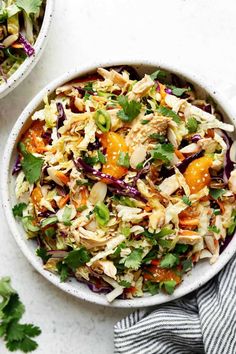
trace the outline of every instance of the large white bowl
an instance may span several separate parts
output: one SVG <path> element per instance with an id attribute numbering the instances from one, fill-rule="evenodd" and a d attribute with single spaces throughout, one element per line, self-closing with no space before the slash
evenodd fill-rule
<path id="1" fill-rule="evenodd" d="M 51 26 L 54 8 L 54 0 L 47 0 L 46 3 L 45 12 L 42 25 L 38 36 L 35 44 L 34 45 L 35 53 L 31 57 L 27 57 L 25 60 L 11 77 L 7 81 L 7 82 L 0 85 L 0 99 L 7 95 L 9 93 L 17 86 L 22 82 L 31 71 L 38 61 L 46 45 L 50 27 Z"/>
<path id="2" fill-rule="evenodd" d="M 230 243 L 220 256 L 218 260 L 215 264 L 211 265 L 206 261 L 202 261 L 196 265 L 190 274 L 186 275 L 182 284 L 176 290 L 172 296 L 164 294 L 158 294 L 154 296 L 148 296 L 131 300 L 115 300 L 112 304 L 108 304 L 107 300 L 103 294 L 97 294 L 90 291 L 86 285 L 79 283 L 74 279 L 65 283 L 61 283 L 58 276 L 54 275 L 43 269 L 41 260 L 35 254 L 36 244 L 30 240 L 26 240 L 24 231 L 21 224 L 14 219 L 12 212 L 12 207 L 16 204 L 16 200 L 14 190 L 14 178 L 12 175 L 12 169 L 16 156 L 16 145 L 21 134 L 30 124 L 30 116 L 34 111 L 40 107 L 43 98 L 47 93 L 51 93 L 60 85 L 79 76 L 94 72 L 98 66 L 108 66 L 126 64 L 131 65 L 142 75 L 145 73 L 151 73 L 159 67 L 158 63 L 141 62 L 133 62 L 119 63 L 98 64 L 94 66 L 84 67 L 65 74 L 48 85 L 35 97 L 25 109 L 17 121 L 9 137 L 5 150 L 1 167 L 2 173 L 1 177 L 2 199 L 8 224 L 15 239 L 23 253 L 32 265 L 47 279 L 55 285 L 66 292 L 84 300 L 103 305 L 129 308 L 150 306 L 160 304 L 180 297 L 187 294 L 203 285 L 221 270 L 234 254 L 236 250 L 236 237 L 233 237 Z M 205 82 L 196 77 L 194 74 L 189 75 L 180 70 L 175 69 L 161 65 L 163 69 L 174 73 L 187 79 L 187 81 L 192 82 L 197 90 L 199 95 L 203 97 L 207 96 L 211 96 L 216 103 L 218 108 L 224 115 L 225 120 L 235 125 L 233 113 L 225 99 Z"/>

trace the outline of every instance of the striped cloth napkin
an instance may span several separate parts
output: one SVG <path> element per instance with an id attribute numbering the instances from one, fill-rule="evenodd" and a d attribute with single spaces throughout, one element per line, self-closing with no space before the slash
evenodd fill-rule
<path id="1" fill-rule="evenodd" d="M 193 354 L 197 353 L 216 354 L 236 354 L 236 256 L 235 256 L 220 273 L 212 280 L 198 290 L 191 294 L 178 300 L 157 307 L 153 310 L 138 310 L 116 324 L 114 328 L 114 336 L 115 354 L 127 353 L 132 354 Z"/>

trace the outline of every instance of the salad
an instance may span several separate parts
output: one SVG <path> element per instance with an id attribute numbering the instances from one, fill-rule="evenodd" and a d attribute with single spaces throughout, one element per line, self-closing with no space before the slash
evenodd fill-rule
<path id="1" fill-rule="evenodd" d="M 41 0 L 0 0 L 0 85 L 5 83 L 10 76 L 16 71 L 26 58 L 34 54 L 34 50 L 33 46 L 39 33 L 43 19 L 45 7 L 45 1 Z"/>
<path id="2" fill-rule="evenodd" d="M 153 295 L 161 291 L 171 294 L 182 281 L 185 273 L 203 259 L 207 258 L 211 264 L 217 261 L 221 250 L 231 238 L 236 226 L 236 192 L 235 145 L 228 134 L 233 132 L 234 127 L 224 122 L 213 104 L 199 98 L 192 86 L 175 76 L 160 70 L 140 78 L 133 68 L 124 66 L 111 68 L 99 68 L 95 74 L 75 80 L 57 88 L 51 97 L 45 97 L 42 109 L 36 111 L 31 118 L 32 122 L 28 130 L 22 135 L 18 144 L 18 154 L 14 168 L 16 197 L 18 202 L 13 209 L 13 215 L 22 222 L 27 238 L 37 240 L 37 255 L 42 258 L 44 269 L 59 275 L 62 282 L 72 277 L 88 285 L 92 291 L 105 292 L 109 303 L 116 298 L 130 299 L 148 294 Z"/>

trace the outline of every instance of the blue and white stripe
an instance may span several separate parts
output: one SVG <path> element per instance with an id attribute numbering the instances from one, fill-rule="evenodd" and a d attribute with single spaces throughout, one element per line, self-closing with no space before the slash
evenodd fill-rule
<path id="1" fill-rule="evenodd" d="M 116 324 L 114 330 L 114 336 L 115 354 L 196 354 L 200 353 L 213 354 L 236 354 L 236 257 L 234 257 L 222 271 L 212 280 L 197 291 L 183 298 L 170 303 L 159 306 L 153 311 L 147 310 L 138 310 Z"/>

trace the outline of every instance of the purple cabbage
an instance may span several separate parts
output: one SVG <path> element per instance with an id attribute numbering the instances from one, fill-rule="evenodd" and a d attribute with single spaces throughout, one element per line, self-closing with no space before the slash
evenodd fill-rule
<path id="1" fill-rule="evenodd" d="M 20 33 L 19 36 L 19 40 L 18 38 L 19 44 L 20 42 L 23 46 L 24 52 L 25 50 L 26 55 L 30 57 L 30 56 L 34 55 L 35 51 L 34 49 L 24 36 Z"/>
<path id="2" fill-rule="evenodd" d="M 130 79 L 133 80 L 140 80 L 140 77 L 136 70 L 132 67 L 128 65 L 123 65 L 121 66 L 115 66 L 107 68 L 105 69 L 109 70 L 112 69 L 118 72 L 118 73 L 122 73 L 124 70 L 128 72 L 130 75 Z"/>
<path id="3" fill-rule="evenodd" d="M 45 218 L 49 217 L 53 215 L 55 215 L 55 213 L 51 211 L 47 210 L 46 211 L 40 212 L 38 213 L 38 217 L 42 217 Z"/>
<path id="4" fill-rule="evenodd" d="M 171 88 L 167 88 L 169 87 L 165 88 L 165 92 L 168 94 L 172 94 L 172 92 Z"/>
<path id="5" fill-rule="evenodd" d="M 124 195 L 137 199 L 146 203 L 147 201 L 141 194 L 137 189 L 131 186 L 122 180 L 116 178 L 110 175 L 103 173 L 100 171 L 95 169 L 89 165 L 84 162 L 80 157 L 77 161 L 74 161 L 75 165 L 78 169 L 82 169 L 83 171 L 99 178 L 108 180 L 110 184 L 114 187 L 115 187 L 114 192 L 119 190 L 119 193 L 124 193 L 121 195 Z"/>
<path id="6" fill-rule="evenodd" d="M 148 172 L 150 168 L 150 163 L 147 163 L 147 165 L 143 167 L 143 168 L 139 170 L 137 174 L 134 178 L 132 182 L 132 185 L 135 186 L 136 186 L 136 184 L 138 180 L 141 176 L 142 175 Z"/>
<path id="7" fill-rule="evenodd" d="M 67 119 L 65 113 L 64 108 L 62 104 L 63 103 L 57 102 L 56 104 L 58 113 L 57 122 L 57 135 L 59 139 L 60 137 L 61 136 L 59 132 L 58 133 L 59 128 L 63 126 L 65 120 Z"/>
<path id="8" fill-rule="evenodd" d="M 212 106 L 209 104 L 208 104 L 204 106 L 203 109 L 204 111 L 211 114 L 212 112 Z"/>
<path id="9" fill-rule="evenodd" d="M 186 158 L 181 163 L 177 165 L 177 167 L 182 174 L 184 173 L 190 163 L 196 159 L 197 159 L 203 156 L 203 150 L 200 151 Z"/>
<path id="10" fill-rule="evenodd" d="M 19 172 L 22 168 L 20 160 L 20 156 L 18 153 L 12 172 L 12 175 L 14 175 Z"/>
<path id="11" fill-rule="evenodd" d="M 80 279 L 76 278 L 76 279 L 78 282 L 86 284 L 90 290 L 96 293 L 101 293 L 106 294 L 112 291 L 112 286 L 106 283 L 102 284 L 98 287 L 97 284 L 91 281 L 88 281 L 84 279 Z"/>
<path id="12" fill-rule="evenodd" d="M 50 129 L 45 130 L 47 131 L 43 133 L 42 136 L 43 139 L 46 140 L 46 141 L 49 146 L 52 142 L 52 138 L 51 137 L 52 133 L 52 129 L 48 128 Z"/>
<path id="13" fill-rule="evenodd" d="M 218 132 L 225 142 L 227 146 L 227 150 L 225 155 L 224 164 L 223 179 L 225 183 L 228 183 L 228 181 L 230 177 L 231 172 L 234 170 L 234 164 L 232 160 L 231 162 L 230 155 L 230 150 L 233 143 L 232 139 L 227 135 L 227 133 L 221 130 Z"/>
<path id="14" fill-rule="evenodd" d="M 230 236 L 228 234 L 224 241 L 220 246 L 220 250 L 219 252 L 220 254 L 227 248 L 231 241 L 234 236 L 235 235 Z"/>
<path id="15" fill-rule="evenodd" d="M 89 143 L 87 149 L 88 151 L 92 151 L 97 150 L 99 149 L 101 145 L 99 139 L 98 141 L 97 137 L 94 143 Z"/>
<path id="16" fill-rule="evenodd" d="M 196 134 L 192 136 L 191 139 L 193 143 L 195 143 L 202 139 L 202 137 L 198 134 Z"/>
<path id="17" fill-rule="evenodd" d="M 65 197 L 69 192 L 68 187 L 66 186 L 61 186 L 57 185 L 56 188 L 56 190 L 59 196 Z"/>

